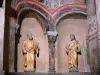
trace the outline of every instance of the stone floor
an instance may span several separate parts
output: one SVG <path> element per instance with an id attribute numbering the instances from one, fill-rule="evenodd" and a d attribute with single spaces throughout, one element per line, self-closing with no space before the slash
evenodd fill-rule
<path id="1" fill-rule="evenodd" d="M 28 72 L 24 73 L 26 72 L 21 73 L 17 72 L 13 73 L 9 72 L 10 73 L 3 72 L 5 73 L 0 73 L 0 75 L 100 75 L 99 73 L 90 73 L 86 72 L 82 73 L 83 72 L 78 72 L 66 73 L 38 73 Z"/>

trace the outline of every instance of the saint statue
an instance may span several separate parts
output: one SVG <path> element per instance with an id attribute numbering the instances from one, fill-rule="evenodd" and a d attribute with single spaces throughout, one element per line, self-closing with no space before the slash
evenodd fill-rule
<path id="1" fill-rule="evenodd" d="M 81 54 L 80 47 L 80 45 L 78 41 L 76 40 L 75 35 L 71 34 L 70 37 L 71 41 L 66 45 L 66 52 L 68 56 L 69 70 L 69 72 L 73 72 L 74 71 L 78 72 L 78 54 Z"/>
<path id="2" fill-rule="evenodd" d="M 40 51 L 38 43 L 37 44 L 36 40 L 33 39 L 35 38 L 33 38 L 31 33 L 28 33 L 27 36 L 28 39 L 23 42 L 22 47 L 23 54 L 24 58 L 24 71 L 31 71 L 35 72 L 35 66 L 36 62 L 35 64 L 36 59 L 35 61 L 36 57 L 35 59 L 37 53 L 37 57 L 39 57 L 39 49 Z"/>

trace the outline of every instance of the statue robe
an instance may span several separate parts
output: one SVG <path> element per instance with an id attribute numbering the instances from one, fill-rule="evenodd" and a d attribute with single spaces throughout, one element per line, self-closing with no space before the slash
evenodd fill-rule
<path id="1" fill-rule="evenodd" d="M 34 68 L 35 62 L 35 54 L 38 54 L 39 52 L 39 50 L 37 42 L 33 40 L 26 40 L 26 42 L 25 40 L 23 44 L 23 48 L 24 62 L 24 71 L 34 71 L 36 69 Z"/>
<path id="2" fill-rule="evenodd" d="M 80 48 L 79 50 L 80 47 L 78 41 L 74 40 L 70 42 L 69 42 L 67 46 L 66 47 L 67 51 L 66 49 L 66 52 L 68 55 L 69 68 L 70 71 L 73 67 L 74 67 L 78 69 L 78 54 L 76 53 L 80 52 Z"/>

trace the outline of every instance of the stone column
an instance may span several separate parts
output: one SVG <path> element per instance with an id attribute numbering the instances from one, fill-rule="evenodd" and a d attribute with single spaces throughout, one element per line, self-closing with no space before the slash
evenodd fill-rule
<path id="1" fill-rule="evenodd" d="M 57 32 L 55 31 L 49 31 L 47 32 L 48 34 L 49 49 L 49 72 L 51 73 L 56 72 L 55 69 L 55 44 L 57 37 Z"/>
<path id="2" fill-rule="evenodd" d="M 12 0 L 9 1 L 7 0 L 6 0 L 5 4 L 6 2 L 5 11 L 5 33 L 4 37 L 5 35 L 4 40 L 4 63 L 3 61 L 4 65 L 3 64 L 4 67 L 4 69 L 3 67 L 4 71 L 14 72 L 15 70 L 15 31 L 16 17 L 17 17 L 16 12 L 11 6 L 11 2 Z"/>
<path id="3" fill-rule="evenodd" d="M 88 63 L 88 58 L 87 60 L 88 56 L 87 58 L 88 54 L 87 56 L 88 52 L 88 40 L 86 38 L 83 44 L 84 48 L 83 49 L 84 54 L 83 52 L 84 56 L 84 72 L 90 72 L 90 65 Z"/>
<path id="4" fill-rule="evenodd" d="M 95 15 L 96 11 L 95 12 L 96 9 L 95 4 L 95 0 L 87 0 L 87 6 L 88 4 L 87 9 L 88 16 L 92 16 Z"/>
<path id="5" fill-rule="evenodd" d="M 14 17 L 10 17 L 9 20 L 9 72 L 15 72 L 15 18 Z"/>
<path id="6" fill-rule="evenodd" d="M 100 73 L 100 0 L 95 0 L 96 4 L 96 13 L 97 17 L 98 29 L 98 47 L 99 59 L 99 66 L 98 64 L 99 67 L 98 68 Z"/>
<path id="7" fill-rule="evenodd" d="M 3 51 L 4 39 L 4 26 L 5 14 L 4 16 L 5 12 L 5 0 L 4 3 L 3 7 L 0 7 L 0 72 L 4 71 L 3 70 Z M 3 0 L 1 0 L 1 1 L 2 1 Z M 0 5 L 1 5 L 1 4 L 0 3 Z"/>
<path id="8" fill-rule="evenodd" d="M 98 69 L 98 54 L 97 43 L 98 39 L 97 41 L 98 37 L 97 38 L 98 35 L 97 34 L 98 30 L 97 32 L 98 28 L 97 30 L 98 26 L 97 28 L 98 24 L 97 26 L 96 12 L 96 9 L 95 0 L 88 0 L 87 3 L 88 7 L 87 5 L 87 11 L 88 17 L 87 15 L 88 25 L 89 23 L 88 28 L 88 44 L 89 48 L 88 49 L 88 55 L 89 53 L 88 57 L 89 55 L 88 59 L 90 66 L 91 72 L 96 72 Z M 94 60 L 95 58 L 95 62 Z"/>

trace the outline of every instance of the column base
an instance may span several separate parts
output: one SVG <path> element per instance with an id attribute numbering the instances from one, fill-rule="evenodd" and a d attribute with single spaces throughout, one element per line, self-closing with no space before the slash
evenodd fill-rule
<path id="1" fill-rule="evenodd" d="M 15 72 L 15 70 L 13 69 L 9 69 L 9 72 Z"/>
<path id="2" fill-rule="evenodd" d="M 51 69 L 50 67 L 48 73 L 56 73 L 55 68 Z"/>

